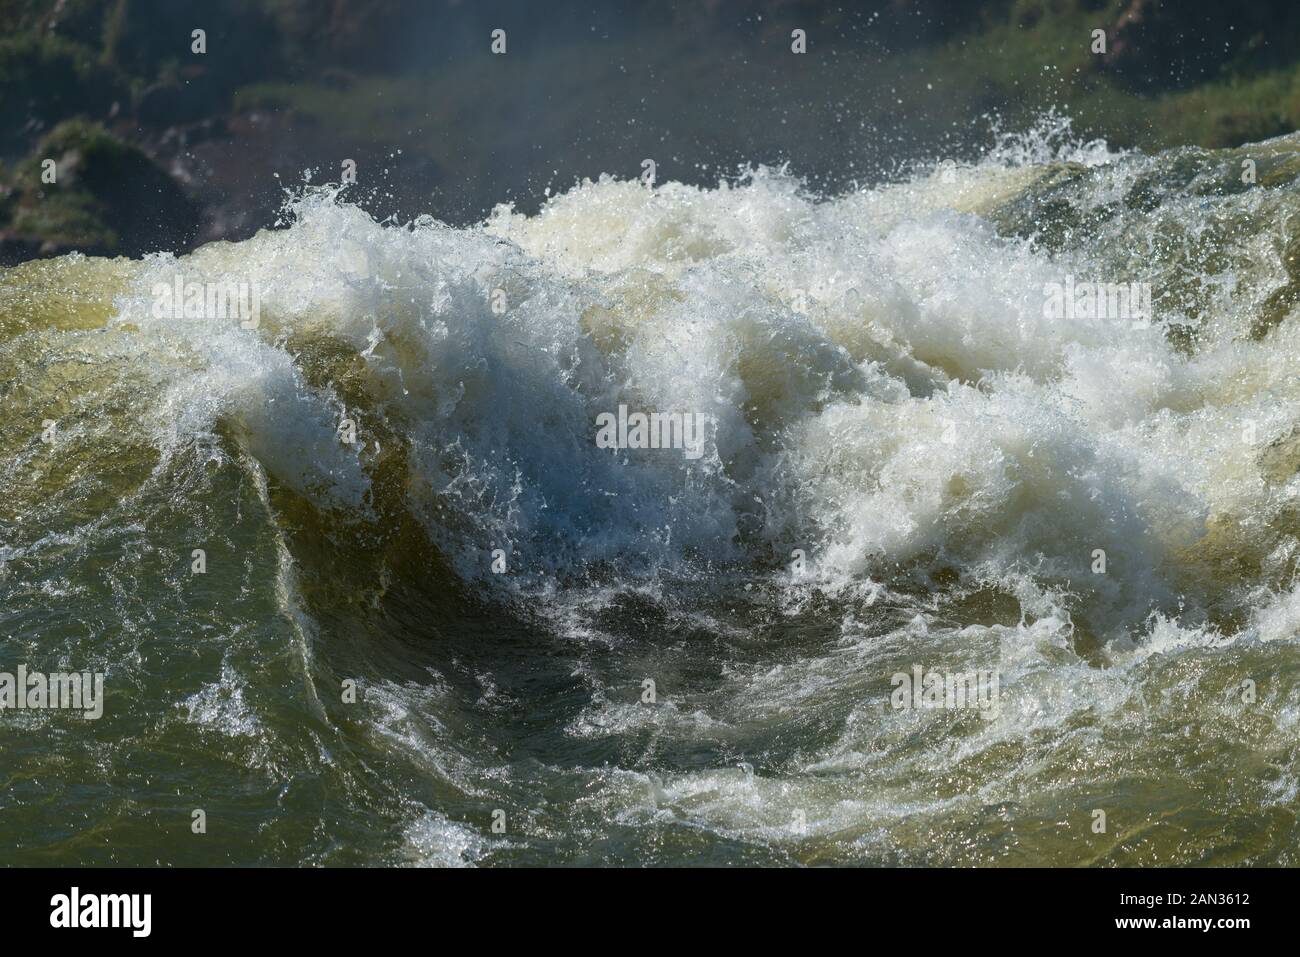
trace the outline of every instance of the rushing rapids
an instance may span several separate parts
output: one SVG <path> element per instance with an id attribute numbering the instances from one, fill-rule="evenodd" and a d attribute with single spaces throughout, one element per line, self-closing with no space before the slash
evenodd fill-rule
<path id="1" fill-rule="evenodd" d="M 0 272 L 0 594 L 0 670 L 103 672 L 102 719 L 54 711 L 0 713 L 0 823 L 15 863 L 1087 863 L 1297 863 L 1300 748 L 1300 548 L 1300 137 L 1228 150 L 1122 154 L 1046 132 L 1005 141 L 979 161 L 833 197 L 812 196 L 794 176 L 764 168 L 712 189 L 602 179 L 577 185 L 529 217 L 503 207 L 479 227 L 377 224 L 336 189 L 308 189 L 294 200 L 289 227 L 136 262 L 67 256 Z M 895 707 L 891 675 L 989 675 L 995 709 Z M 596 440 L 622 408 L 707 420 L 706 442 L 687 451 Z M 258 322 L 159 309 L 153 291 L 179 280 L 256 289 Z M 1150 314 L 1119 322 L 1043 302 L 1094 283 L 1123 284 Z"/>

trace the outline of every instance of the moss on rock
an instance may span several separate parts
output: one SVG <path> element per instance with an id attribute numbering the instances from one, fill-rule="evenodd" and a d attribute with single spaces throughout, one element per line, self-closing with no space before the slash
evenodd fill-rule
<path id="1" fill-rule="evenodd" d="M 34 152 L 7 175 L 6 196 L 0 208 L 6 220 L 0 226 L 0 238 L 9 253 L 4 258 L 18 258 L 13 253 L 35 247 L 42 255 L 74 249 L 102 254 L 138 256 L 150 251 L 183 249 L 192 243 L 198 224 L 198 211 L 178 185 L 140 150 L 116 138 L 98 124 L 76 119 L 63 122 L 42 139 Z M 47 159 L 53 161 L 55 183 L 42 181 Z"/>

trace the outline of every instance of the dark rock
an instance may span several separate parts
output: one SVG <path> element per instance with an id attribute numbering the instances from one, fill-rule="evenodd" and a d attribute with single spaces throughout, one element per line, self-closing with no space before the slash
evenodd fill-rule
<path id="1" fill-rule="evenodd" d="M 67 120 L 44 137 L 30 157 L 18 165 L 10 179 L 11 194 L 6 201 L 8 220 L 2 233 L 11 247 L 35 246 L 40 255 L 53 255 L 73 248 L 95 253 L 134 256 L 159 250 L 180 251 L 192 246 L 198 227 L 198 210 L 178 185 L 138 148 L 120 141 L 97 124 Z M 42 183 L 41 168 L 44 159 L 55 159 L 56 182 Z"/>

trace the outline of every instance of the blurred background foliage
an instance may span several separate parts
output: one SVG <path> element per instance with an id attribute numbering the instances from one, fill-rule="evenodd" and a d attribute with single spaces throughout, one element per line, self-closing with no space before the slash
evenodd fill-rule
<path id="1" fill-rule="evenodd" d="M 286 186 L 337 179 L 343 158 L 358 161 L 357 199 L 375 214 L 405 220 L 426 212 L 457 224 L 481 218 L 499 201 L 534 210 L 547 193 L 601 173 L 636 177 L 643 157 L 655 159 L 659 178 L 710 184 L 748 164 L 787 164 L 815 188 L 831 190 L 901 174 L 911 164 L 972 155 L 990 142 L 991 130 L 1022 128 L 1050 109 L 1072 117 L 1076 133 L 1150 151 L 1174 145 L 1231 146 L 1290 132 L 1300 126 L 1300 4 L 1292 0 L 988 0 L 886 0 L 880 3 L 829 3 L 782 0 L 639 0 L 585 5 L 515 0 L 0 0 L 0 263 L 69 251 L 133 255 L 221 238 L 238 239 L 273 223 Z M 40 182 L 40 160 L 56 160 L 58 184 Z M 507 55 L 492 55 L 489 34 L 507 30 Z M 807 30 L 808 53 L 792 55 L 790 34 Z M 207 53 L 191 53 L 191 32 L 206 30 Z M 1106 54 L 1090 50 L 1095 28 L 1107 31 Z"/>

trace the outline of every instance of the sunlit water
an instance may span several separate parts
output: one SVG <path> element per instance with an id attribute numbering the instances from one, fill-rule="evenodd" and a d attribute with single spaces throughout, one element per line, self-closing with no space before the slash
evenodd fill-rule
<path id="1" fill-rule="evenodd" d="M 1227 151 L 1180 150 L 1150 157 L 1076 143 L 1050 122 L 1032 136 L 1006 140 L 977 164 L 921 168 L 910 180 L 833 197 L 810 196 L 790 174 L 765 169 L 715 189 L 609 180 L 575 186 L 529 218 L 503 208 L 479 228 L 378 225 L 333 189 L 297 197 L 288 228 L 140 262 L 63 257 L 0 272 L 0 669 L 104 671 L 104 717 L 57 710 L 0 712 L 0 861 L 21 864 L 1297 864 L 1300 589 L 1295 589 L 1300 494 L 1300 138 Z M 707 415 L 703 453 L 596 446 L 597 417 L 620 408 Z M 1047 316 L 1044 289 L 1065 280 L 1150 284 L 1153 323 Z M 995 709 L 894 708 L 892 675 L 914 670 L 997 673 Z M 155 285 L 184 281 L 256 283 L 261 322 L 155 316 Z"/>

